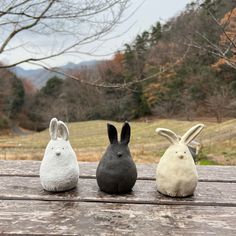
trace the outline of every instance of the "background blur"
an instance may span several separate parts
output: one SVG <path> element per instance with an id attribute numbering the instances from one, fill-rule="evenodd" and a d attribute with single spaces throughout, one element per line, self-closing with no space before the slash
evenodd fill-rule
<path id="1" fill-rule="evenodd" d="M 157 162 L 169 143 L 154 132 L 157 127 L 168 128 L 181 135 L 194 125 L 200 122 L 207 125 L 197 140 L 201 145 L 199 164 L 219 164 L 236 165 L 236 1 L 232 0 L 162 1 L 147 0 L 143 1 L 126 0 L 122 1 L 109 0 L 105 1 L 60 1 L 48 0 L 36 1 L 4 0 L 0 8 L 0 159 L 24 159 L 41 160 L 46 146 L 49 140 L 48 127 L 51 118 L 55 117 L 68 123 L 71 143 L 81 161 L 98 161 L 108 143 L 106 128 L 107 119 L 120 127 L 125 120 L 131 121 L 132 137 L 130 146 L 135 162 Z"/>

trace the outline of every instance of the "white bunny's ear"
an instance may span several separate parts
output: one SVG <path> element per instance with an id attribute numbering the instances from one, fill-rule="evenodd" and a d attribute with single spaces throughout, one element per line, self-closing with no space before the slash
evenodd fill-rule
<path id="1" fill-rule="evenodd" d="M 157 128 L 156 131 L 159 135 L 164 136 L 166 138 L 173 144 L 179 143 L 179 139 L 177 135 L 172 131 L 168 129 L 162 128 Z"/>
<path id="2" fill-rule="evenodd" d="M 180 143 L 183 143 L 187 145 L 188 144 L 199 134 L 200 134 L 200 133 L 205 126 L 203 125 L 205 124 L 198 124 L 194 126 L 187 131 L 182 137 L 180 141 Z"/>
<path id="3" fill-rule="evenodd" d="M 69 138 L 69 131 L 65 123 L 61 121 L 59 121 L 58 124 L 58 130 L 60 137 L 62 137 L 64 140 L 68 140 Z"/>
<path id="4" fill-rule="evenodd" d="M 58 120 L 56 118 L 52 118 L 50 122 L 49 129 L 49 133 L 52 140 L 56 140 L 57 138 L 58 123 Z"/>

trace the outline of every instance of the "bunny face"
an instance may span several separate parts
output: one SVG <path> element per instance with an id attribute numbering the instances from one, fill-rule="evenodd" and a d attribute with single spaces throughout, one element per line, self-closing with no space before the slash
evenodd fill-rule
<path id="1" fill-rule="evenodd" d="M 167 158 L 170 161 L 176 161 L 186 160 L 190 159 L 190 162 L 192 159 L 191 154 L 188 147 L 184 144 L 178 143 L 180 144 L 174 144 L 169 147 L 166 151 L 166 160 Z"/>
<path id="2" fill-rule="evenodd" d="M 57 119 L 53 118 L 50 123 L 49 131 L 51 138 L 46 148 L 44 156 L 40 168 L 40 178 L 43 188 L 49 191 L 64 191 L 72 188 L 76 186 L 79 176 L 79 170 L 76 155 L 72 148 L 68 139 L 69 135 L 69 131 L 65 124 L 61 121 L 57 121 Z M 61 137 L 56 137 L 59 135 Z"/>
<path id="3" fill-rule="evenodd" d="M 66 165 L 70 164 L 70 162 L 73 162 L 75 157 L 75 154 L 69 142 L 63 139 L 59 139 L 55 140 L 50 140 L 46 148 L 44 156 L 52 162 L 57 162 Z"/>
<path id="4" fill-rule="evenodd" d="M 122 140 L 118 141 L 116 128 L 110 124 L 107 125 L 108 131 L 108 135 L 110 142 L 110 144 L 107 149 L 105 153 L 100 161 L 96 172 L 97 182 L 101 190 L 108 193 L 115 194 L 130 192 L 136 181 L 137 176 L 137 172 L 135 164 L 132 159 L 128 145 L 130 138 L 130 125 L 126 122 L 122 129 L 121 135 L 121 139 Z"/>
<path id="5" fill-rule="evenodd" d="M 159 134 L 167 138 L 171 143 L 170 147 L 166 151 L 162 157 L 159 163 L 157 168 L 156 179 L 158 190 L 163 194 L 175 197 L 183 197 L 187 196 L 192 195 L 197 185 L 197 171 L 191 154 L 189 149 L 187 145 L 199 134 L 204 127 L 204 125 L 200 124 L 193 127 L 189 130 L 180 138 L 173 131 L 166 129 L 161 128 L 156 130 Z"/>
<path id="6" fill-rule="evenodd" d="M 122 143 L 117 143 L 115 144 L 110 144 L 107 149 L 106 152 L 109 153 L 108 158 L 112 160 L 116 159 L 120 159 L 130 157 L 131 159 L 131 156 L 129 148 L 126 144 Z"/>
<path id="7" fill-rule="evenodd" d="M 121 133 L 121 139 L 122 140 L 118 141 L 118 136 L 116 128 L 113 125 L 109 124 L 107 125 L 109 141 L 110 141 L 110 144 L 107 149 L 105 154 L 107 157 L 107 159 L 114 160 L 118 160 L 127 158 L 131 158 L 130 150 L 129 149 L 128 144 L 130 140 L 130 127 L 128 123 L 126 122 L 123 127 Z"/>

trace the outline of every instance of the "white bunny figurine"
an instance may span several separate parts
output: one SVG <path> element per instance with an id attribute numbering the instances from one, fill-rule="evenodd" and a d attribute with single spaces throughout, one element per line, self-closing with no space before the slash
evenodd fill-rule
<path id="1" fill-rule="evenodd" d="M 161 158 L 156 171 L 156 180 L 158 191 L 165 195 L 173 197 L 184 197 L 192 195 L 197 185 L 198 180 L 198 176 L 195 164 L 193 158 L 187 145 L 199 134 L 204 127 L 204 124 L 198 124 L 193 127 L 186 132 L 181 138 L 172 131 L 168 129 L 161 128 L 157 128 L 156 131 L 159 135 L 161 135 L 168 139 L 172 143 Z"/>
<path id="2" fill-rule="evenodd" d="M 42 185 L 45 190 L 54 192 L 65 191 L 76 187 L 78 181 L 79 175 L 79 167 L 77 161 L 76 155 L 70 144 L 68 139 L 69 133 L 68 129 L 64 122 L 59 121 L 54 117 L 50 122 L 49 131 L 51 138 L 46 148 L 42 162 L 40 168 L 40 181 Z"/>

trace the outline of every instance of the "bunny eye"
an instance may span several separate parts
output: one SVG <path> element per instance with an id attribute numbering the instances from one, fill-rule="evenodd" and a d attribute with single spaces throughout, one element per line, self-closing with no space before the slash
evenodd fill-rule
<path id="1" fill-rule="evenodd" d="M 174 153 L 179 153 L 177 151 Z"/>
<path id="2" fill-rule="evenodd" d="M 64 150 L 64 146 L 62 149 Z"/>
<path id="3" fill-rule="evenodd" d="M 184 154 L 186 154 L 186 151 L 184 151 Z"/>
<path id="4" fill-rule="evenodd" d="M 53 150 L 53 147 L 50 148 Z"/>

